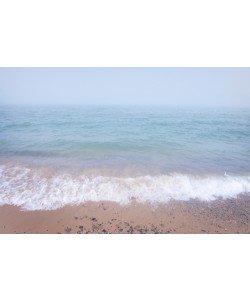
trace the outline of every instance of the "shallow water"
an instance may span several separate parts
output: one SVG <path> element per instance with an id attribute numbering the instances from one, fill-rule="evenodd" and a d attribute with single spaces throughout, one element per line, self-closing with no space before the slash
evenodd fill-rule
<path id="1" fill-rule="evenodd" d="M 29 209 L 53 209 L 69 203 L 79 203 L 89 200 L 109 200 L 127 203 L 133 198 L 143 201 L 163 202 L 173 199 L 187 200 L 196 198 L 202 200 L 236 197 L 240 194 L 250 193 L 250 111 L 245 109 L 213 108 L 121 107 L 108 106 L 88 107 L 67 106 L 63 107 L 9 107 L 0 107 L 0 202 L 19 205 Z"/>

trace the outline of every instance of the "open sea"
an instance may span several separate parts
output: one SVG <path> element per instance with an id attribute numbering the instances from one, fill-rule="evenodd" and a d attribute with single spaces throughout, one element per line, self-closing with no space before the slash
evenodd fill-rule
<path id="1" fill-rule="evenodd" d="M 115 201 L 125 205 L 134 199 L 143 202 L 158 203 L 166 202 L 172 199 L 185 200 L 197 199 L 203 201 L 234 198 L 250 193 L 250 110 L 235 108 L 178 108 L 156 107 L 82 106 L 49 106 L 45 107 L 31 106 L 0 106 L 0 205 L 7 204 L 17 205 L 27 210 L 46 209 L 55 209 L 70 204 L 78 204 L 88 201 Z"/>

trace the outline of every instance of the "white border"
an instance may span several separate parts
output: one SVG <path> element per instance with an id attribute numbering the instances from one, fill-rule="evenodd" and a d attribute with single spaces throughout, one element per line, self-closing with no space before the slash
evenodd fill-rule
<path id="1" fill-rule="evenodd" d="M 134 235 L 90 235 L 86 236 L 74 235 L 59 235 L 55 236 L 35 235 L 29 236 L 10 235 L 0 237 L 1 245 L 1 271 L 0 275 L 1 289 L 1 299 L 80 299 L 130 299 L 205 299 L 248 299 L 249 293 L 249 238 L 243 235 L 234 236 L 226 235 Z"/>
<path id="2" fill-rule="evenodd" d="M 0 0 L 0 66 L 91 66 L 115 66 L 240 66 L 250 66 L 250 41 L 249 36 L 250 20 L 249 16 L 250 6 L 249 0 L 125 0 L 93 0 L 89 1 L 79 0 L 21 0 Z"/>

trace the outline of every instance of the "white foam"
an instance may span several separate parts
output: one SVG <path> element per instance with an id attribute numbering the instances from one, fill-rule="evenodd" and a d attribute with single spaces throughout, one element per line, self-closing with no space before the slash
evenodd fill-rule
<path id="1" fill-rule="evenodd" d="M 50 175 L 43 170 L 37 170 L 21 167 L 8 167 L 2 164 L 0 167 L 0 205 L 8 204 L 20 206 L 24 209 L 29 210 L 36 210 L 43 209 L 50 210 L 59 208 L 69 204 L 78 204 L 88 201 L 114 201 L 123 204 L 129 203 L 134 197 L 140 202 L 166 202 L 172 199 L 183 200 L 197 199 L 207 201 L 220 199 L 234 198 L 243 193 L 250 193 L 250 175 L 240 176 L 220 175 L 200 176 L 196 176 L 188 174 L 179 174 L 175 173 L 167 175 L 153 176 L 144 176 L 132 178 L 128 177 L 126 178 L 98 176 L 93 177 L 82 174 L 77 176 L 70 174 L 58 174 Z"/>

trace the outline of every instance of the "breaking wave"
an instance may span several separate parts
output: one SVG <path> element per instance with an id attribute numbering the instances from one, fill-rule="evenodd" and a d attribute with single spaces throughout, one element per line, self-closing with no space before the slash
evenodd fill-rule
<path id="1" fill-rule="evenodd" d="M 250 175 L 239 176 L 227 175 L 216 175 L 198 176 L 187 174 L 174 173 L 166 175 L 152 176 L 129 177 L 89 176 L 82 174 L 75 175 L 67 173 L 62 174 L 58 173 L 52 174 L 43 169 L 31 169 L 31 168 L 1 165 L 0 168 L 0 205 L 8 204 L 19 206 L 26 210 L 50 210 L 57 209 L 66 205 L 75 205 L 83 203 L 86 201 L 113 201 L 123 204 L 127 204 L 133 199 L 143 202 L 158 203 L 166 202 L 173 199 L 178 200 L 187 200 L 196 199 L 206 201 L 222 199 L 234 198 L 241 194 L 250 193 Z"/>

